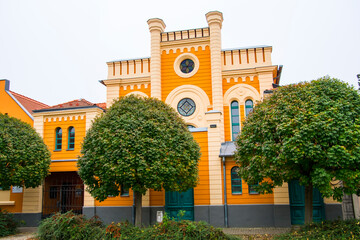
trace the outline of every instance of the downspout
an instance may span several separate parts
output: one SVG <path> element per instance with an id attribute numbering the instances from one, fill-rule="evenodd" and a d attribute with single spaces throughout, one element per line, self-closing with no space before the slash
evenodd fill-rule
<path id="1" fill-rule="evenodd" d="M 226 182 L 226 172 L 225 161 L 225 157 L 222 158 L 223 164 L 223 176 L 224 182 L 223 180 L 224 184 L 224 206 L 225 226 L 227 229 L 228 225 L 228 212 L 227 199 Z"/>
<path id="2" fill-rule="evenodd" d="M 135 224 L 135 195 L 133 191 L 133 198 L 132 213 L 132 222 L 134 226 Z"/>

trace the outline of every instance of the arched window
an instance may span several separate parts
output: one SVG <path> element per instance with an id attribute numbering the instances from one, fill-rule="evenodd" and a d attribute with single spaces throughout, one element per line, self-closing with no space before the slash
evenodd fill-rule
<path id="1" fill-rule="evenodd" d="M 256 191 L 255 188 L 255 187 L 259 185 L 258 183 L 254 185 L 249 185 L 251 184 L 248 185 L 249 189 L 249 194 L 258 194 L 260 193 Z"/>
<path id="2" fill-rule="evenodd" d="M 68 150 L 72 150 L 74 149 L 75 141 L 75 131 L 74 126 L 73 128 L 72 126 L 68 128 Z"/>
<path id="3" fill-rule="evenodd" d="M 232 133 L 232 139 L 234 142 L 237 136 L 240 131 L 240 122 L 239 109 L 239 105 L 237 101 L 233 101 L 232 103 L 231 101 L 231 115 Z"/>
<path id="4" fill-rule="evenodd" d="M 251 100 L 246 100 L 245 105 L 245 112 L 246 116 L 248 116 L 250 112 L 254 111 L 253 110 L 253 101 Z"/>
<path id="5" fill-rule="evenodd" d="M 129 196 L 129 188 L 125 188 L 122 184 L 121 187 L 121 191 L 120 196 Z"/>
<path id="6" fill-rule="evenodd" d="M 242 194 L 242 181 L 239 175 L 238 176 L 239 167 L 233 167 L 231 170 L 231 186 L 232 194 Z"/>
<path id="7" fill-rule="evenodd" d="M 55 136 L 56 140 L 55 138 L 55 150 L 61 150 L 62 148 L 62 129 L 59 127 L 57 127 L 55 133 L 56 133 Z"/>

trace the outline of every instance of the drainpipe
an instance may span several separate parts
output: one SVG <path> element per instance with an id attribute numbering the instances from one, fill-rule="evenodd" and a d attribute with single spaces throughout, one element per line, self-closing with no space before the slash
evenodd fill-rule
<path id="1" fill-rule="evenodd" d="M 227 199 L 226 182 L 226 174 L 225 161 L 225 157 L 223 157 L 223 176 L 224 182 L 223 180 L 224 184 L 224 208 L 225 222 L 225 226 L 227 229 L 228 225 L 228 212 Z"/>
<path id="2" fill-rule="evenodd" d="M 132 213 L 132 222 L 134 226 L 135 224 L 135 194 L 133 191 L 133 198 Z"/>

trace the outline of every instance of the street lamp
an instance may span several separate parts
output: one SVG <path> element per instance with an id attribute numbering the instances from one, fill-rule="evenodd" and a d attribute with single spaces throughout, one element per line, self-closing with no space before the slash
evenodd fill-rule
<path id="1" fill-rule="evenodd" d="M 360 74 L 357 74 L 358 81 L 359 89 L 360 91 Z"/>

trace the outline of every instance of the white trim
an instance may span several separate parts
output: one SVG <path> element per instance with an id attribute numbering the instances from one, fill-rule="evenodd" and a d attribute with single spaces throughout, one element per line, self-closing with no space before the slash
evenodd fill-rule
<path id="1" fill-rule="evenodd" d="M 23 107 L 23 106 L 11 93 L 6 90 L 4 91 L 9 94 L 9 95 L 22 109 L 32 120 L 34 120 L 33 116 L 24 108 L 26 107 Z"/>
<path id="2" fill-rule="evenodd" d="M 51 162 L 71 162 L 78 161 L 78 159 L 65 159 L 61 160 L 51 160 Z"/>
<path id="3" fill-rule="evenodd" d="M 192 132 L 207 132 L 208 130 L 208 128 L 206 127 L 202 127 L 198 128 L 189 128 L 189 131 Z"/>

